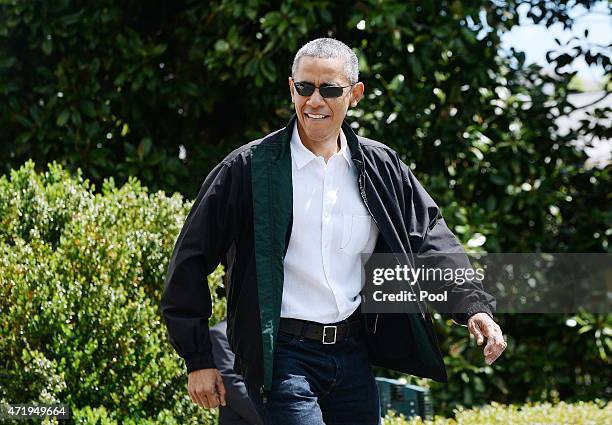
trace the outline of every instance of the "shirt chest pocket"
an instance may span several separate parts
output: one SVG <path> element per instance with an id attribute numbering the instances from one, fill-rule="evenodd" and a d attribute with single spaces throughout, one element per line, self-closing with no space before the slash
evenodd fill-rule
<path id="1" fill-rule="evenodd" d="M 359 215 L 345 214 L 342 218 L 342 235 L 340 247 L 340 251 L 347 254 L 358 254 L 363 252 L 369 239 L 372 223 L 372 218 L 368 215 Z"/>

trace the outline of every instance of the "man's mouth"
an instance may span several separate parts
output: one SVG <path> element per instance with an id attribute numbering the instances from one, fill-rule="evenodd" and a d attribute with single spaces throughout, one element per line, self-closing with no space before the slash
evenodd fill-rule
<path id="1" fill-rule="evenodd" d="M 305 113 L 306 117 L 310 119 L 317 120 L 321 120 L 329 117 L 329 115 L 319 114 L 313 114 Z"/>

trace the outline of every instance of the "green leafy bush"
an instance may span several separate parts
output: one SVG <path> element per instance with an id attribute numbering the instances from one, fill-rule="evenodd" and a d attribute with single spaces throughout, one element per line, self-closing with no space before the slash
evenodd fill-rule
<path id="1" fill-rule="evenodd" d="M 547 424 L 554 425 L 562 424 L 585 425 L 596 425 L 607 423 L 612 415 L 612 405 L 606 402 L 598 401 L 594 402 L 579 402 L 575 404 L 570 404 L 563 402 L 554 405 L 549 403 L 538 403 L 522 405 L 503 405 L 496 403 L 482 407 L 470 409 L 456 409 L 454 418 L 437 417 L 430 421 L 423 421 L 419 418 L 413 418 L 406 420 L 403 416 L 389 415 L 383 419 L 383 425 L 486 425 L 504 425 L 508 424 L 519 425 Z"/>
<path id="2" fill-rule="evenodd" d="M 166 331 L 160 315 L 159 304 L 165 271 L 174 241 L 190 205 L 179 195 L 168 197 L 161 192 L 151 194 L 134 179 L 118 189 L 111 180 L 105 182 L 100 193 L 79 174 L 74 178 L 55 163 L 43 174 L 36 174 L 32 161 L 0 181 L 0 401 L 14 403 L 67 403 L 73 410 L 76 423 L 98 423 L 96 417 L 105 417 L 111 423 L 207 423 L 215 414 L 195 406 L 188 397 L 184 366 L 166 340 Z M 221 284 L 222 270 L 218 269 L 208 280 L 213 290 Z M 224 312 L 224 301 L 215 300 L 215 322 Z"/>

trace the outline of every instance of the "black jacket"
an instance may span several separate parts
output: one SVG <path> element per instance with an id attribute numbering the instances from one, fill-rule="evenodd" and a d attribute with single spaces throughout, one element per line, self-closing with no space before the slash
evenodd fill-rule
<path id="1" fill-rule="evenodd" d="M 236 366 L 248 384 L 267 392 L 271 388 L 273 354 L 280 315 L 283 281 L 283 262 L 292 230 L 292 187 L 290 141 L 296 119 L 294 115 L 286 127 L 241 147 L 229 154 L 205 179 L 177 240 L 169 266 L 162 301 L 162 309 L 172 345 L 185 360 L 188 372 L 199 369 L 215 367 L 209 335 L 208 322 L 212 309 L 206 278 L 225 256 L 228 267 L 228 339 L 236 357 Z M 459 243 L 447 226 L 438 207 L 394 151 L 384 144 L 357 136 L 345 122 L 343 128 L 353 161 L 359 172 L 359 187 L 362 198 L 380 232 L 374 253 L 391 253 L 411 259 L 417 254 L 441 252 L 463 252 Z M 376 365 L 445 382 L 446 372 L 426 305 L 418 304 L 420 313 L 364 315 L 370 359 Z M 465 324 L 469 316 L 478 312 L 494 313 L 495 301 L 476 281 L 457 286 L 452 282 L 441 282 L 448 287 L 456 323 Z"/>

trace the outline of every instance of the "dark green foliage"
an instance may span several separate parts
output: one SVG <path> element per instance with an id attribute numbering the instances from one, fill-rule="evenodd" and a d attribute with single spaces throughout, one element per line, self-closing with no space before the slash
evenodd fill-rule
<path id="1" fill-rule="evenodd" d="M 508 344 L 507 349 L 492 366 L 484 364 L 482 351 L 484 346 L 477 346 L 474 338 L 469 336 L 467 329 L 452 325 L 451 321 L 438 317 L 435 323 L 449 375 L 449 384 L 430 383 L 436 413 L 449 413 L 456 407 L 488 404 L 492 401 L 508 404 L 532 401 L 560 401 L 592 400 L 598 398 L 609 399 L 612 395 L 609 373 L 604 372 L 609 368 L 612 352 L 612 315 L 593 315 L 584 313 L 573 316 L 524 314 L 498 316 L 497 320 L 505 334 Z"/>
<path id="2" fill-rule="evenodd" d="M 135 175 L 151 190 L 179 191 L 193 197 L 207 172 L 232 148 L 284 125 L 291 112 L 287 81 L 293 56 L 299 46 L 314 37 L 332 35 L 358 50 L 367 97 L 349 119 L 359 122 L 360 132 L 399 149 L 445 206 L 451 197 L 467 208 L 475 201 L 480 207 L 470 217 L 470 223 L 488 223 L 485 232 L 516 231 L 506 218 L 499 220 L 492 212 L 512 213 L 536 203 L 531 193 L 523 194 L 533 201 L 502 200 L 508 187 L 556 176 L 555 169 L 569 167 L 567 179 L 573 179 L 573 167 L 581 167 L 586 156 L 567 144 L 577 133 L 562 138 L 554 134 L 554 118 L 571 110 L 566 98 L 571 75 L 561 67 L 555 78 L 541 76 L 538 67 L 524 68 L 522 52 L 499 53 L 500 35 L 518 23 L 516 8 L 524 2 L 414 2 L 394 1 L 282 2 L 221 0 L 206 2 L 157 0 L 153 2 L 107 1 L 104 7 L 88 2 L 61 0 L 52 2 L 20 1 L 0 5 L 0 126 L 3 130 L 0 146 L 0 162 L 5 173 L 31 158 L 39 165 L 56 160 L 73 170 L 81 166 L 86 177 L 97 183 L 111 176 L 122 182 Z M 562 7 L 553 2 L 534 2 L 530 14 L 549 25 L 559 22 L 571 27 L 567 12 L 575 3 L 590 7 L 594 1 L 579 0 Z M 601 65 L 609 74 L 611 66 L 605 50 L 582 47 L 571 54 Z M 509 244 L 492 236 L 487 245 L 492 249 L 517 249 L 525 235 L 520 231 Z M 587 140 L 608 130 L 594 126 L 595 118 L 578 135 Z M 523 222 L 526 228 L 544 227 L 547 217 L 535 214 Z M 543 95 L 544 83 L 551 83 L 552 94 Z M 183 162 L 178 157 L 181 146 L 186 150 Z M 568 61 L 553 54 L 550 62 Z M 483 11 L 486 24 L 478 17 Z"/>

